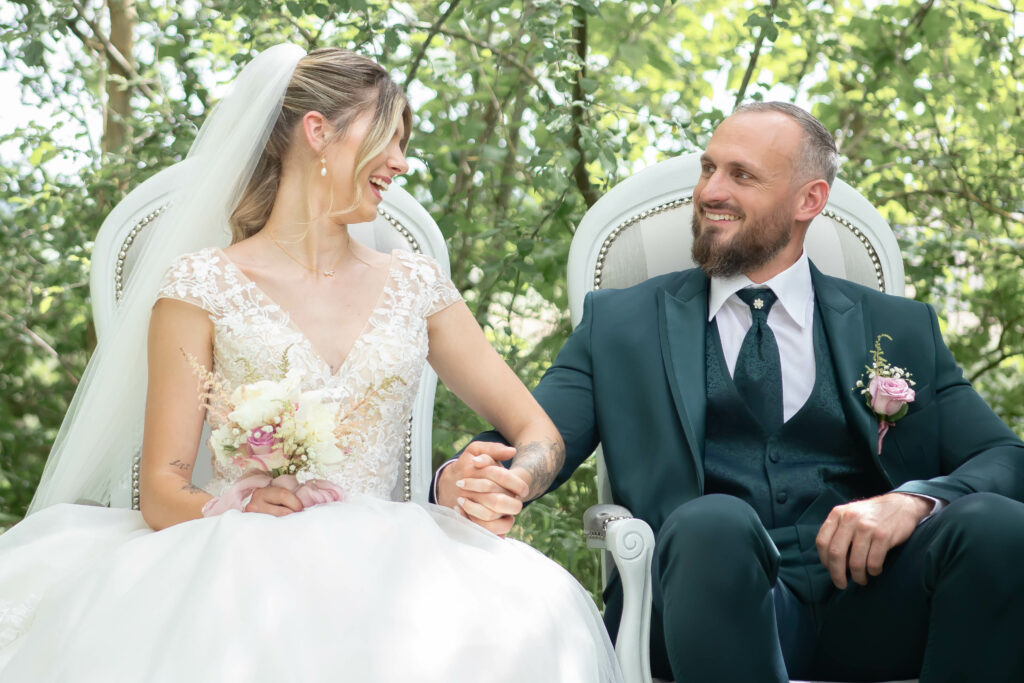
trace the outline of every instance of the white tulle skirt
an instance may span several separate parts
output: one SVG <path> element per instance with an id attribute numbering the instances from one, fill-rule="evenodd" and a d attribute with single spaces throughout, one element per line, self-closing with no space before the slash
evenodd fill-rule
<path id="1" fill-rule="evenodd" d="M 525 544 L 494 536 L 441 507 L 358 498 L 348 502 L 323 505 L 281 518 L 235 511 L 152 533 L 136 511 L 71 505 L 58 505 L 31 516 L 0 537 L 0 681 L 7 682 L 294 682 L 380 681 L 597 682 L 621 680 L 611 645 L 592 600 L 570 574 Z"/>

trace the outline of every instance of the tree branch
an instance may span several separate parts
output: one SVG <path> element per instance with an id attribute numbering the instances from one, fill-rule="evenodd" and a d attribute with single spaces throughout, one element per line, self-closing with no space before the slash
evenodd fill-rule
<path id="1" fill-rule="evenodd" d="M 511 55 L 504 52 L 492 45 L 464 33 L 443 28 L 438 28 L 436 33 L 464 41 L 490 51 L 498 58 L 508 63 L 524 74 L 530 82 L 537 86 L 541 93 L 542 97 L 548 105 L 555 106 L 555 98 L 549 93 L 544 85 L 528 67 Z M 413 24 L 409 27 L 424 30 L 429 30 L 433 27 L 424 24 Z"/>
<path id="2" fill-rule="evenodd" d="M 434 23 L 428 31 L 427 36 L 413 60 L 411 67 L 405 82 L 406 88 L 410 82 L 414 79 L 419 66 L 433 38 L 437 35 L 444 23 L 452 14 L 457 6 L 460 4 L 461 0 L 449 0 L 449 6 L 445 11 Z"/>
<path id="3" fill-rule="evenodd" d="M 5 311 L 0 311 L 0 317 L 12 324 L 17 329 L 27 336 L 34 345 L 44 350 L 45 353 L 55 359 L 73 385 L 77 386 L 79 381 L 77 377 L 65 363 L 57 351 L 36 333 L 23 323 L 17 322 L 15 318 Z"/>
<path id="4" fill-rule="evenodd" d="M 1014 326 L 1017 321 L 1011 321 L 1007 324 L 1002 325 L 999 338 L 993 352 L 995 356 L 971 374 L 968 381 L 974 384 L 980 377 L 994 369 L 1006 360 L 1022 354 L 1019 353 L 1007 352 L 1003 350 L 1008 329 Z"/>
<path id="5" fill-rule="evenodd" d="M 749 85 L 765 39 L 767 30 L 766 26 L 762 26 L 759 33 L 739 90 L 734 105 L 734 109 L 742 103 L 745 96 L 746 89 Z M 768 23 L 771 23 L 777 4 L 777 0 L 770 0 L 770 4 L 767 16 Z"/>
<path id="6" fill-rule="evenodd" d="M 98 40 L 107 56 L 121 68 L 131 78 L 131 85 L 135 87 L 149 99 L 154 102 L 158 101 L 156 95 L 146 84 L 139 74 L 131 64 L 111 42 L 95 22 L 87 18 L 86 10 L 78 0 L 71 0 L 71 4 L 77 12 L 77 16 L 67 21 L 69 26 L 77 19 L 81 19 L 90 29 L 94 37 Z M 81 37 L 80 32 L 74 31 L 75 35 Z"/>

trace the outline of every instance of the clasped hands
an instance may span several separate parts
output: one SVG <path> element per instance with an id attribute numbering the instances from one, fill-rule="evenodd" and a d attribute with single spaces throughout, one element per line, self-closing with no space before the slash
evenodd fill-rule
<path id="1" fill-rule="evenodd" d="M 467 446 L 457 459 L 444 467 L 438 479 L 437 492 L 437 503 L 454 509 L 470 520 L 500 536 L 507 534 L 528 497 L 531 483 L 529 473 L 513 464 L 509 469 L 500 463 L 515 457 L 515 448 L 497 443 L 474 441 Z"/>

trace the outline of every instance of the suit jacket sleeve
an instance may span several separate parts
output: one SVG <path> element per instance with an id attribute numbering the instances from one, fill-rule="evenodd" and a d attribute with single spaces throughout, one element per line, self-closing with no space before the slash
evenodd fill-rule
<path id="1" fill-rule="evenodd" d="M 893 428 L 909 436 L 917 429 L 933 429 L 937 438 L 916 441 L 924 447 L 937 449 L 940 476 L 906 482 L 895 490 L 923 494 L 950 501 L 972 492 L 992 492 L 1024 501 L 1024 444 L 981 398 L 966 379 L 941 337 L 935 312 L 929 307 L 932 343 L 935 352 L 933 381 L 934 399 L 920 411 L 908 415 Z"/>

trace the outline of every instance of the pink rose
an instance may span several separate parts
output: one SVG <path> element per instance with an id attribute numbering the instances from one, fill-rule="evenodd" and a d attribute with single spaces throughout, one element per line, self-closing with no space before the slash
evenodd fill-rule
<path id="1" fill-rule="evenodd" d="M 248 433 L 246 442 L 249 459 L 258 463 L 263 470 L 268 472 L 284 466 L 288 463 L 288 458 L 282 450 L 276 436 L 276 430 L 263 427 L 252 430 Z"/>
<path id="2" fill-rule="evenodd" d="M 273 448 L 276 438 L 276 429 L 261 427 L 250 431 L 247 437 L 247 442 L 251 452 L 255 454 L 265 455 L 270 453 Z"/>
<path id="3" fill-rule="evenodd" d="M 896 415 L 915 399 L 915 393 L 905 378 L 875 377 L 870 380 L 868 388 L 870 399 L 870 408 L 877 416 L 892 417 Z"/>

